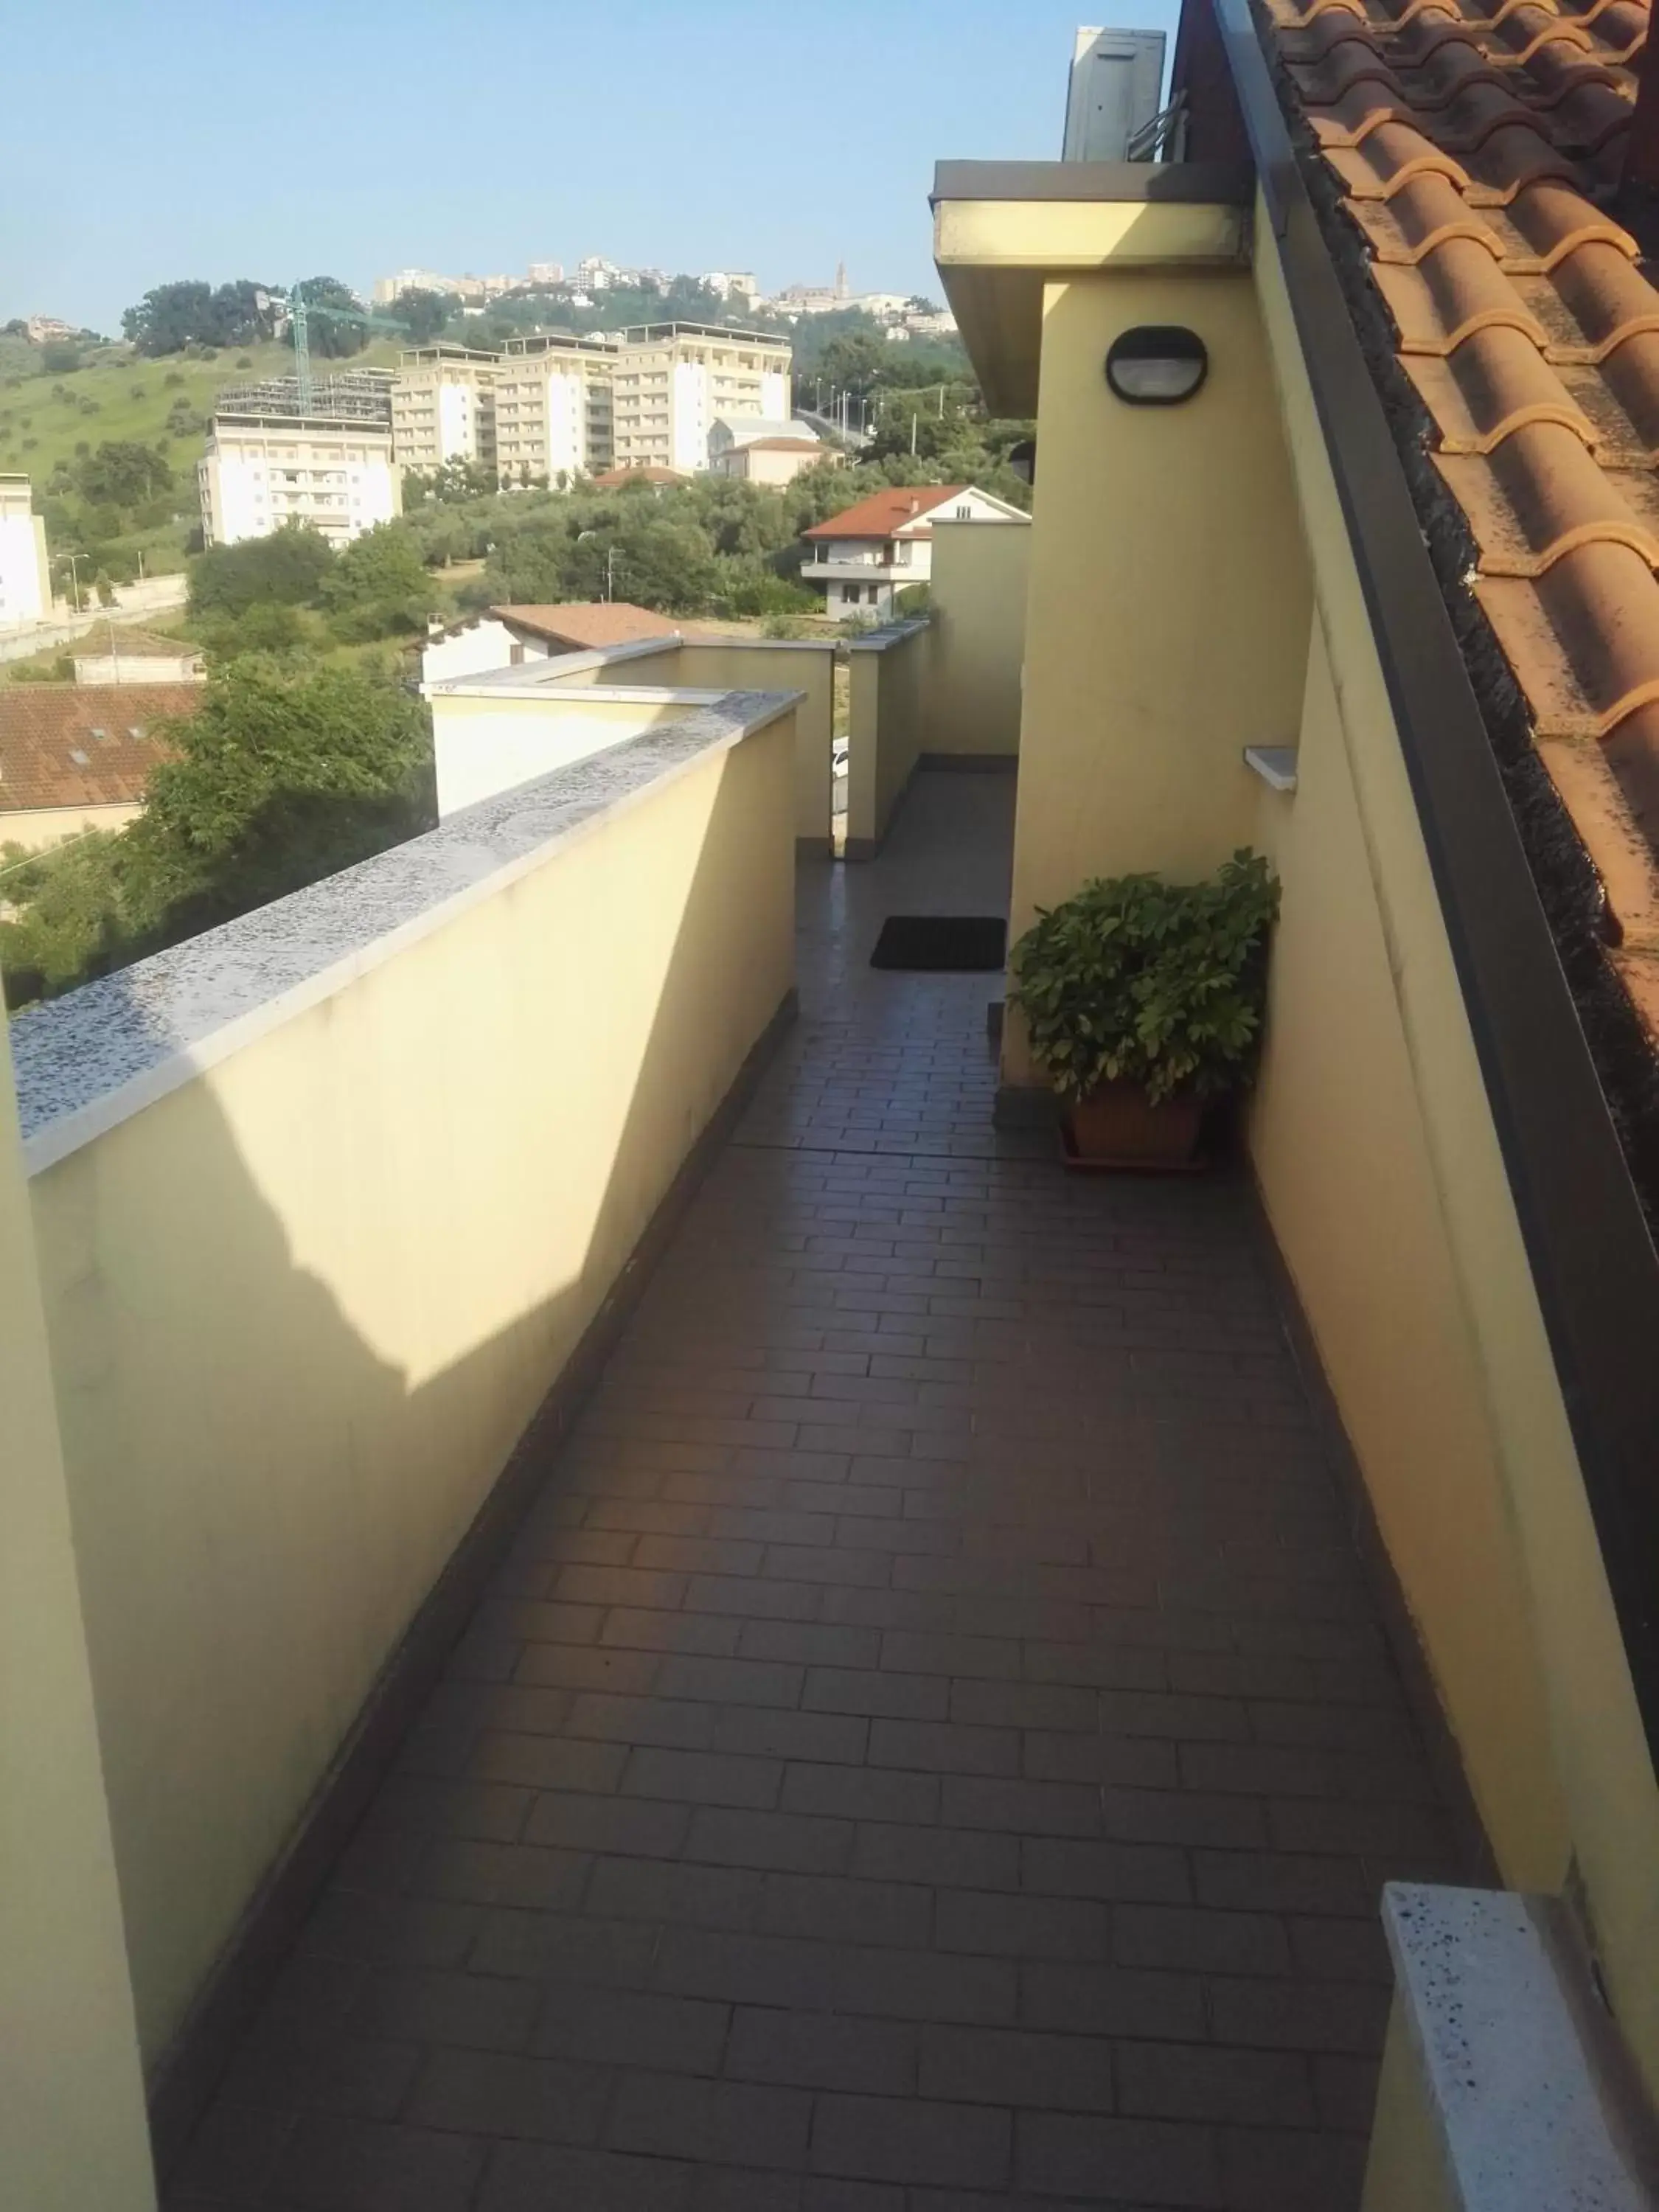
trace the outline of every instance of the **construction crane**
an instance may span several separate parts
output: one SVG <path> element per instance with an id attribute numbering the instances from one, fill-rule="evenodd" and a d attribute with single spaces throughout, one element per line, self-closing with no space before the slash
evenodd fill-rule
<path id="1" fill-rule="evenodd" d="M 259 293 L 255 297 L 261 309 L 271 305 L 286 310 L 294 348 L 298 404 L 302 414 L 310 412 L 313 400 L 308 328 L 310 318 L 319 317 L 398 334 L 406 338 L 412 335 L 409 325 L 399 319 L 360 310 L 307 301 L 301 283 L 292 283 L 287 295 Z"/>

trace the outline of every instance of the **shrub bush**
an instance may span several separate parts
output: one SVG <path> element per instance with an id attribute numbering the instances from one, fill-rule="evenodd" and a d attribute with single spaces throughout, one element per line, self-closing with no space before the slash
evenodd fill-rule
<path id="1" fill-rule="evenodd" d="M 1075 1102 L 1109 1080 L 1133 1083 L 1154 1102 L 1179 1093 L 1206 1098 L 1244 1087 L 1253 1073 L 1265 1005 L 1267 943 L 1278 908 L 1279 887 L 1264 858 L 1242 848 L 1212 878 L 1194 884 L 1172 884 L 1152 873 L 1097 879 L 1039 919 L 1012 951 L 1013 997 L 1024 1013 L 1033 1057 L 1061 1097 Z"/>

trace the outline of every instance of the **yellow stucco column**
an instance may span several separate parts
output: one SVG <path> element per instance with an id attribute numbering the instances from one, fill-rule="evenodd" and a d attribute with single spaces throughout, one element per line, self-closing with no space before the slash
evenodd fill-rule
<path id="1" fill-rule="evenodd" d="M 155 2203 L 127 1958 L 100 1757 L 58 1431 L 36 1273 L 32 1227 L 19 1144 L 9 1042 L 0 1018 L 0 2197 L 26 2212 L 144 2212 Z"/>

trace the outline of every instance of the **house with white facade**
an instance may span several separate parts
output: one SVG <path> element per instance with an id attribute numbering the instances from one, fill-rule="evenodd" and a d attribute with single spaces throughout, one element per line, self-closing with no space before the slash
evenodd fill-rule
<path id="1" fill-rule="evenodd" d="M 796 475 L 830 457 L 839 460 L 841 455 L 825 445 L 810 423 L 799 418 L 772 420 L 760 416 L 723 416 L 711 424 L 708 441 L 709 471 L 737 479 L 775 487 L 788 483 Z"/>
<path id="2" fill-rule="evenodd" d="M 890 617 L 898 592 L 931 580 L 933 520 L 1029 526 L 1030 517 L 1012 505 L 973 486 L 893 487 L 872 495 L 804 533 L 810 556 L 800 568 L 801 580 L 823 586 L 829 615 Z"/>
<path id="3" fill-rule="evenodd" d="M 52 595 L 43 519 L 33 513 L 30 477 L 22 474 L 0 474 L 0 631 L 40 623 L 52 615 Z"/>

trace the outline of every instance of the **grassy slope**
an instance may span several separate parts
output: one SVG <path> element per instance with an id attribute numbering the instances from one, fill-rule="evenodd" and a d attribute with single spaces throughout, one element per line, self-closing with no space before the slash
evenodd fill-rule
<path id="1" fill-rule="evenodd" d="M 146 361 L 124 349 L 111 349 L 76 372 L 21 374 L 23 366 L 39 364 L 39 351 L 9 343 L 0 356 L 0 471 L 21 471 L 42 488 L 58 460 L 74 461 L 76 444 L 124 440 L 164 446 L 174 472 L 179 521 L 168 528 L 137 534 L 122 544 L 145 550 L 145 568 L 156 572 L 181 567 L 185 535 L 198 519 L 194 468 L 205 444 L 202 434 L 168 440 L 165 422 L 171 408 L 182 398 L 198 416 L 210 414 L 217 393 L 225 385 L 293 372 L 291 349 L 273 343 L 246 349 L 252 366 L 240 368 L 237 351 L 223 351 L 210 362 L 179 356 Z M 343 366 L 392 366 L 398 352 L 397 343 L 379 338 Z M 53 394 L 57 385 L 74 401 L 94 400 L 99 411 L 89 414 Z M 182 383 L 168 384 L 170 374 L 182 377 Z M 319 374 L 332 365 L 318 362 Z"/>

